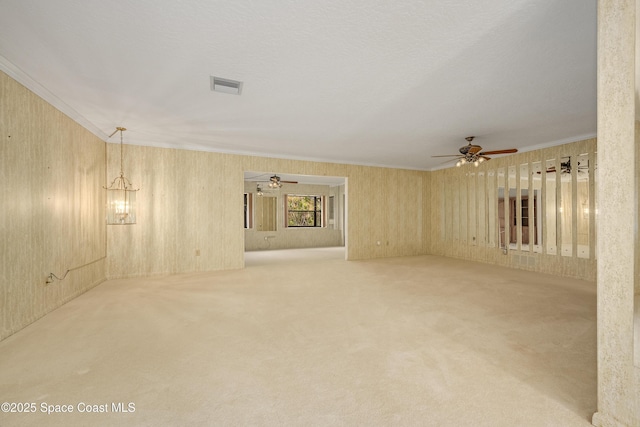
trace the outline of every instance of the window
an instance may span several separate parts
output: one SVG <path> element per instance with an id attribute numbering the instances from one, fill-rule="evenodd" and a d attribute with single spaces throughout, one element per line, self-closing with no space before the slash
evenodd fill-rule
<path id="1" fill-rule="evenodd" d="M 323 222 L 322 212 L 323 200 L 322 196 L 307 195 L 288 195 L 285 197 L 286 219 L 286 227 L 323 227 Z"/>

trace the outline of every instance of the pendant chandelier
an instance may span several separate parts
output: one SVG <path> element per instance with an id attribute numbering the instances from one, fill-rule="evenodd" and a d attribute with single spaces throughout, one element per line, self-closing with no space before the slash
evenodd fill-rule
<path id="1" fill-rule="evenodd" d="M 110 186 L 104 187 L 107 191 L 107 224 L 118 225 L 127 225 L 136 223 L 136 193 L 139 189 L 134 189 L 130 181 L 124 176 L 123 167 L 123 139 L 122 132 L 127 129 L 123 127 L 119 127 L 108 137 L 110 138 L 119 131 L 120 133 L 120 174 L 112 182 Z"/>

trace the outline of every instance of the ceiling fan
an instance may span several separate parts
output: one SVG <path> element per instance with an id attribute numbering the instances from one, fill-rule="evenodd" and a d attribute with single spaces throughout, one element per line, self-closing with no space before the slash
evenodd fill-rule
<path id="1" fill-rule="evenodd" d="M 245 178 L 246 181 L 253 181 L 259 183 L 257 184 L 263 183 L 267 184 L 269 188 L 281 188 L 283 183 L 292 184 L 298 184 L 298 181 L 294 181 L 282 180 L 279 176 L 275 174 L 270 177 L 268 181 L 264 178 L 270 174 L 265 173 L 256 176 L 250 177 Z"/>
<path id="2" fill-rule="evenodd" d="M 473 163 L 476 167 L 483 162 L 490 159 L 489 155 L 516 153 L 518 150 L 514 148 L 510 149 L 487 151 L 482 152 L 482 147 L 471 143 L 475 137 L 473 136 L 469 136 L 464 139 L 469 143 L 458 150 L 462 154 L 450 155 L 443 155 L 431 156 L 434 157 L 453 157 L 457 158 L 456 168 L 464 164 Z M 450 160 L 456 160 L 455 158 Z"/>
<path id="3" fill-rule="evenodd" d="M 291 181 L 281 180 L 280 176 L 274 175 L 270 177 L 268 185 L 271 188 L 281 188 L 283 183 L 296 184 L 299 182 L 295 181 Z"/>
<path id="4" fill-rule="evenodd" d="M 565 162 L 561 162 L 561 174 L 570 174 L 572 170 L 571 157 L 567 157 Z M 579 161 L 576 163 L 578 164 L 577 171 L 579 174 L 589 170 L 588 159 L 585 166 Z M 548 173 L 555 173 L 556 171 L 555 165 L 550 167 L 545 171 Z M 542 172 L 536 172 L 539 174 Z"/>

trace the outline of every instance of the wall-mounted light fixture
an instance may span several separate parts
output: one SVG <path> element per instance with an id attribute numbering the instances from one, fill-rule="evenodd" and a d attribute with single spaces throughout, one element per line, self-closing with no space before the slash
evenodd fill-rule
<path id="1" fill-rule="evenodd" d="M 117 127 L 115 131 L 108 137 L 111 138 L 115 133 L 120 132 L 120 175 L 115 178 L 109 187 L 104 187 L 107 191 L 107 217 L 106 215 L 107 224 L 118 225 L 127 225 L 136 223 L 136 193 L 139 189 L 134 189 L 130 181 L 124 176 L 123 169 L 123 139 L 122 132 L 127 129 L 123 127 Z"/>

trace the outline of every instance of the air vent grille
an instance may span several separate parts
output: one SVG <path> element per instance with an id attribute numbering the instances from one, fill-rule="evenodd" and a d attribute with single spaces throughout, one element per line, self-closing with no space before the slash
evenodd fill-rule
<path id="1" fill-rule="evenodd" d="M 210 76 L 211 91 L 213 91 L 230 94 L 240 95 L 242 91 L 243 82 L 229 79 L 212 76 Z"/>

